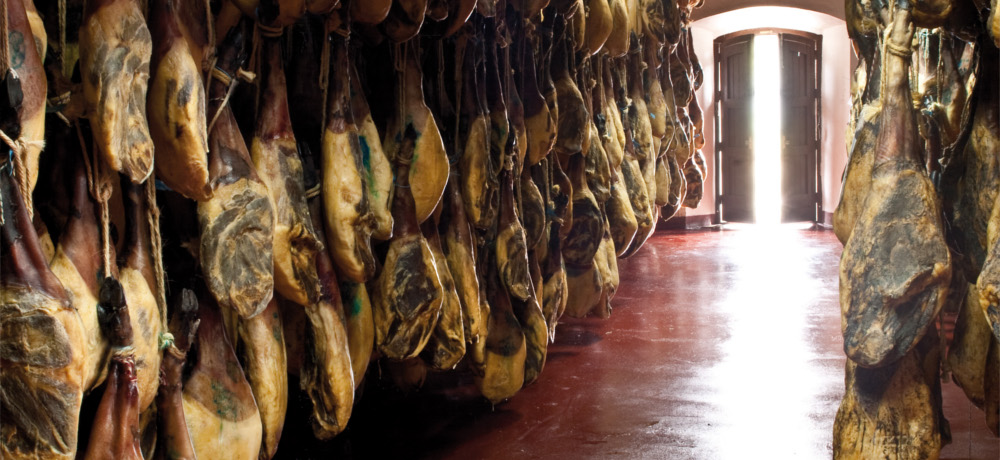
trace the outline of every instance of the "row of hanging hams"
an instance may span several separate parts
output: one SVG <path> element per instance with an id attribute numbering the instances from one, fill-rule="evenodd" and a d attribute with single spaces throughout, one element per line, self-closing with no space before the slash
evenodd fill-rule
<path id="1" fill-rule="evenodd" d="M 470 374 L 484 398 L 498 404 L 539 378 L 560 317 L 608 316 L 619 279 L 617 260 L 638 252 L 659 221 L 699 202 L 705 172 L 701 111 L 694 93 L 703 79 L 687 24 L 698 1 L 610 0 L 149 0 L 71 0 L 35 6 L 31 0 L 9 0 L 2 5 L 0 128 L 8 154 L 0 158 L 0 208 L 2 212 L 0 335 L 0 456 L 7 458 L 272 458 L 278 451 L 291 406 L 305 400 L 308 420 L 296 420 L 323 441 L 347 428 L 358 390 L 374 362 L 401 388 L 419 388 L 429 371 Z"/>
<path id="2" fill-rule="evenodd" d="M 848 130 L 849 159 L 840 202 L 834 217 L 834 231 L 845 247 L 840 264 L 840 297 L 846 366 L 846 392 L 835 420 L 834 458 L 937 458 L 943 445 L 951 442 L 950 428 L 942 412 L 941 376 L 949 376 L 984 413 L 987 427 L 1000 437 L 1000 322 L 997 314 L 998 258 L 996 236 L 1000 149 L 1000 64 L 995 23 L 997 2 L 933 0 L 884 2 L 847 0 L 848 31 L 860 59 L 854 75 L 853 119 Z M 953 320 L 955 325 L 950 338 L 943 326 Z"/>

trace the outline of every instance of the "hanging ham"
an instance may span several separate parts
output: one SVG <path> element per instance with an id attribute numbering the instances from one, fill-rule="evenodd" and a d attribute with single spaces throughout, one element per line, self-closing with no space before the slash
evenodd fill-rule
<path id="1" fill-rule="evenodd" d="M 155 148 L 157 178 L 173 190 L 193 200 L 205 200 L 212 194 L 209 185 L 206 97 L 201 70 L 201 63 L 189 45 L 189 33 L 183 22 L 178 2 L 171 0 L 157 0 L 151 3 L 150 26 L 153 42 L 149 91 L 146 99 L 150 132 Z"/>
<path id="2" fill-rule="evenodd" d="M 198 316 L 198 301 L 193 291 L 186 289 L 182 289 L 174 305 L 170 328 L 175 334 L 175 341 L 164 350 L 160 371 L 160 383 L 157 395 L 157 448 L 155 458 L 167 460 L 187 460 L 196 458 L 195 452 L 183 407 L 183 374 L 188 352 L 195 341 L 199 323 Z"/>
<path id="3" fill-rule="evenodd" d="M 102 331 L 108 339 L 111 351 L 107 381 L 93 423 L 87 450 L 83 458 L 87 460 L 97 460 L 111 458 L 129 460 L 142 460 L 139 432 L 140 394 L 134 356 L 131 349 L 133 334 L 132 324 L 123 286 L 116 280 L 109 277 L 103 279 L 100 289 L 100 302 Z"/>
<path id="4" fill-rule="evenodd" d="M 226 333 L 219 307 L 202 292 L 199 296 L 198 316 L 200 323 L 197 331 L 196 352 L 187 356 L 191 369 L 183 384 L 183 409 L 197 458 L 226 458 L 248 460 L 257 459 L 260 451 L 262 436 L 261 420 L 251 387 L 237 358 Z"/>
<path id="5" fill-rule="evenodd" d="M 85 344 L 80 350 L 85 356 L 83 386 L 86 391 L 92 390 L 104 381 L 108 367 L 108 343 L 100 328 L 97 309 L 99 280 L 98 275 L 102 270 L 100 225 L 94 203 L 89 192 L 87 174 L 77 139 L 72 139 L 66 144 L 67 166 L 73 170 L 67 187 L 72 195 L 67 221 L 54 256 L 50 263 L 50 269 L 66 289 L 70 301 L 80 316 Z"/>
<path id="6" fill-rule="evenodd" d="M 46 100 L 48 88 L 47 79 L 43 65 L 44 52 L 36 46 L 40 42 L 44 48 L 45 37 L 36 37 L 31 22 L 31 16 L 38 17 L 31 0 L 11 0 L 7 9 L 8 45 L 10 49 L 10 69 L 18 73 L 20 77 L 22 98 L 18 111 L 19 134 L 10 133 L 22 146 L 22 150 L 18 152 L 19 160 L 25 169 L 26 177 L 17 179 L 24 182 L 29 193 L 34 190 L 39 175 L 39 159 L 45 143 L 45 122 Z M 33 213 L 30 196 L 25 197 L 29 206 L 29 214 Z"/>
<path id="7" fill-rule="evenodd" d="M 433 256 L 425 239 L 418 229 L 414 199 L 410 192 L 410 164 L 415 158 L 416 131 L 411 127 L 406 131 L 395 159 L 397 163 L 395 196 L 393 205 L 394 231 L 380 276 L 375 281 L 372 295 L 377 347 L 387 358 L 403 359 L 415 357 L 425 346 L 440 314 L 442 302 L 442 290 Z"/>
<path id="8" fill-rule="evenodd" d="M 121 181 L 126 220 L 124 250 L 122 254 L 123 263 L 119 264 L 119 276 L 128 305 L 132 331 L 132 340 L 130 345 L 133 349 L 138 388 L 140 411 L 145 411 L 153 402 L 158 389 L 160 361 L 162 357 L 161 340 L 166 329 L 165 314 L 159 307 L 157 285 L 153 271 L 154 264 L 152 250 L 146 189 L 146 185 L 136 185 L 123 176 Z"/>
<path id="9" fill-rule="evenodd" d="M 83 377 L 86 360 L 86 339 L 79 315 L 69 302 L 65 289 L 46 264 L 25 204 L 11 174 L 0 172 L 0 209 L 3 218 L 0 281 L 0 346 L 4 350 L 0 370 L 0 413 L 4 414 L 4 423 L 0 425 L 0 455 L 12 458 L 31 456 L 48 459 L 72 459 L 76 454 L 78 418 L 84 387 Z"/>
<path id="10" fill-rule="evenodd" d="M 87 3 L 79 41 L 80 58 L 79 62 L 84 94 L 97 148 L 109 166 L 126 175 L 135 183 L 144 182 L 153 171 L 153 147 L 146 116 L 146 101 L 152 49 L 151 35 L 137 1 L 133 0 L 96 0 Z"/>
<path id="11" fill-rule="evenodd" d="M 303 306 L 316 301 L 318 290 L 318 282 L 312 263 L 316 253 L 323 250 L 323 244 L 317 236 L 309 212 L 303 180 L 303 167 L 298 154 L 295 136 L 292 131 L 279 37 L 262 37 L 261 55 L 265 62 L 260 111 L 250 149 L 254 167 L 267 188 L 274 219 L 273 259 L 274 289 L 284 297 Z"/>
<path id="12" fill-rule="evenodd" d="M 210 88 L 210 103 L 208 113 L 217 118 L 209 136 L 210 155 L 209 159 L 210 183 L 214 192 L 210 199 L 198 203 L 198 215 L 201 237 L 199 256 L 208 287 L 222 308 L 233 309 L 243 318 L 253 317 L 265 308 L 272 297 L 274 284 L 273 271 L 274 213 L 267 188 L 256 172 L 241 133 L 229 105 L 221 105 L 231 83 L 215 77 Z M 235 76 L 244 57 L 242 47 L 244 38 L 240 27 L 232 29 L 220 47 L 217 65 L 220 75 Z"/>
<path id="13" fill-rule="evenodd" d="M 883 64 L 882 112 L 874 162 L 871 190 L 843 254 L 840 267 L 842 320 L 847 360 L 846 391 L 834 427 L 834 458 L 889 456 L 900 458 L 933 457 L 948 440 L 940 412 L 940 382 L 937 376 L 939 352 L 933 321 L 945 302 L 951 277 L 951 260 L 942 229 L 940 203 L 918 155 L 916 124 L 909 87 L 910 46 L 914 28 L 908 10 L 894 11 Z"/>
<path id="14" fill-rule="evenodd" d="M 404 62 L 404 68 L 397 76 L 402 95 L 397 102 L 400 106 L 394 112 L 386 132 L 383 147 L 388 158 L 398 158 L 408 129 L 412 129 L 416 136 L 409 180 L 414 201 L 417 223 L 425 221 L 439 202 L 446 184 L 450 167 L 436 120 L 425 102 L 422 83 L 422 71 L 418 63 L 416 51 L 404 45 L 401 58 Z"/>

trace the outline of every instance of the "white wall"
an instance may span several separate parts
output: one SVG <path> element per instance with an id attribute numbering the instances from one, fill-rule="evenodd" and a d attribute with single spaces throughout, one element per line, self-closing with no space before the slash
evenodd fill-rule
<path id="1" fill-rule="evenodd" d="M 687 216 L 714 215 L 714 91 L 714 41 L 717 37 L 742 30 L 769 28 L 793 29 L 823 36 L 821 105 L 822 109 L 821 168 L 823 200 L 823 211 L 832 213 L 839 200 L 841 177 L 847 159 L 845 134 L 850 106 L 851 48 L 844 21 L 825 14 L 795 8 L 777 7 L 752 7 L 722 13 L 693 22 L 691 26 L 695 50 L 704 69 L 705 81 L 697 96 L 704 111 L 704 131 L 706 135 L 706 144 L 703 150 L 710 174 L 705 183 L 705 195 L 698 209 L 687 210 Z"/>

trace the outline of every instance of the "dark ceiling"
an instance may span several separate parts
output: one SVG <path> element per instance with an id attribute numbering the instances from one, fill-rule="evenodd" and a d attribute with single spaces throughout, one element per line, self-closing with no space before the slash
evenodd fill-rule
<path id="1" fill-rule="evenodd" d="M 843 20 L 845 17 L 843 0 L 705 0 L 705 4 L 700 8 L 695 10 L 692 19 L 696 20 L 724 12 L 748 7 L 761 6 L 779 6 L 799 8 L 827 14 Z"/>

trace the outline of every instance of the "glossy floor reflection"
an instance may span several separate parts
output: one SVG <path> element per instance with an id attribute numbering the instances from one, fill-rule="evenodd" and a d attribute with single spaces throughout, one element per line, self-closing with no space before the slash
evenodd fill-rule
<path id="1" fill-rule="evenodd" d="M 789 227 L 744 226 L 716 232 L 665 232 L 656 234 L 640 253 L 620 264 L 622 282 L 610 320 L 566 320 L 560 324 L 541 378 L 508 402 L 494 407 L 479 398 L 469 376 L 456 373 L 430 375 L 424 389 L 406 396 L 370 376 L 346 433 L 329 444 L 309 444 L 307 426 L 287 426 L 280 453 L 287 458 L 317 458 L 333 453 L 351 458 L 586 458 L 717 459 L 773 458 L 830 459 L 833 420 L 843 392 L 843 356 L 838 302 L 837 269 L 841 246 L 831 232 Z M 946 416 L 951 420 L 954 442 L 942 452 L 942 459 L 1000 459 L 1000 443 L 987 432 L 982 416 L 952 383 L 944 385 Z M 288 420 L 303 420 L 293 412 Z M 377 367 L 368 373 L 378 377 Z"/>

